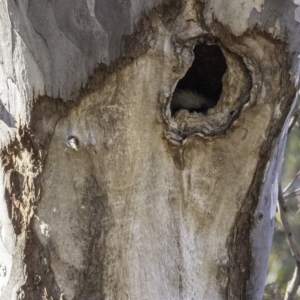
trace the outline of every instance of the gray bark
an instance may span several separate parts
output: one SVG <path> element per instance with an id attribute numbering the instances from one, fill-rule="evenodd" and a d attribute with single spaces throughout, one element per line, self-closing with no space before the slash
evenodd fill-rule
<path id="1" fill-rule="evenodd" d="M 109 0 L 19 1 L 0 1 L 0 149 L 1 153 L 0 192 L 0 262 L 2 270 L 0 277 L 0 299 L 262 299 L 269 251 L 272 239 L 278 184 L 287 131 L 288 117 L 299 81 L 300 6 L 292 1 L 209 1 L 115 1 Z M 222 78 L 222 93 L 214 101 L 214 107 L 200 113 L 183 109 L 171 113 L 170 104 L 178 81 L 186 75 L 194 60 L 193 48 L 197 45 L 216 45 L 222 52 L 227 68 Z M 205 59 L 212 59 L 208 77 L 212 79 L 220 70 L 214 54 L 208 51 Z M 215 94 L 208 85 L 206 92 Z"/>

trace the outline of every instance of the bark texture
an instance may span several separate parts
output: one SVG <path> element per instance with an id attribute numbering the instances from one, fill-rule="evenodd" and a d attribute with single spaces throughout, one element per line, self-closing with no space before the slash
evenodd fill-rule
<path id="1" fill-rule="evenodd" d="M 0 1 L 0 140 L 1 144 L 0 201 L 0 263 L 5 272 L 0 274 L 0 299 L 262 299 L 269 251 L 272 238 L 279 176 L 286 135 L 285 121 L 293 101 L 299 77 L 299 7 L 291 1 L 205 1 L 115 1 L 109 0 L 19 1 Z M 200 74 L 204 92 L 214 97 L 215 106 L 204 113 L 185 110 L 171 111 L 170 106 L 174 89 L 192 65 L 195 55 L 200 57 L 199 73 L 191 77 L 195 82 Z M 217 94 L 213 83 L 219 73 L 221 63 L 226 65 L 225 74 L 220 76 L 222 92 Z M 216 60 L 215 48 L 223 54 Z M 192 49 L 206 49 L 205 55 Z"/>

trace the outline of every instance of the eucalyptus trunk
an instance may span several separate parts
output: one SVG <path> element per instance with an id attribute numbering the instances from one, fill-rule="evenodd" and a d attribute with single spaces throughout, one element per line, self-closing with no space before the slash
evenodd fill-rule
<path id="1" fill-rule="evenodd" d="M 0 227 L 0 299 L 132 299 L 262 299 L 268 260 L 272 239 L 278 186 L 290 112 L 299 78 L 300 30 L 300 2 L 265 0 L 248 1 L 236 0 L 219 1 L 99 0 L 2 0 L 0 4 Z"/>

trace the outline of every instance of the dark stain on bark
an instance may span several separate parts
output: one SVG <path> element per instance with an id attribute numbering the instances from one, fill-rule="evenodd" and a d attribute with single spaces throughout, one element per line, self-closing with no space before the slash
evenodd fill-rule
<path id="1" fill-rule="evenodd" d="M 198 0 L 197 0 L 195 6 L 195 10 L 197 11 L 198 17 L 198 21 L 201 27 L 202 28 L 209 32 L 210 30 L 209 26 L 205 23 L 205 15 L 204 17 L 205 5 L 206 5 L 204 1 Z"/>
<path id="2" fill-rule="evenodd" d="M 24 194 L 24 189 L 29 183 L 25 175 L 26 171 L 23 169 L 30 168 L 33 172 L 37 171 L 37 166 L 34 162 L 34 154 L 31 136 L 29 129 L 26 127 L 19 129 L 18 138 L 16 138 L 6 147 L 2 151 L 1 156 L 2 164 L 4 168 L 4 173 L 8 183 L 5 187 L 5 198 L 7 205 L 9 217 L 11 218 L 14 230 L 16 235 L 21 234 L 26 228 L 30 219 L 29 215 L 31 210 L 30 204 L 33 199 Z M 20 165 L 17 159 L 21 159 L 22 152 L 27 152 L 27 154 L 31 159 L 30 165 Z M 22 174 L 22 169 L 25 172 Z"/>
<path id="3" fill-rule="evenodd" d="M 23 258 L 23 262 L 26 267 L 26 282 L 18 292 L 23 300 L 55 299 L 59 299 L 60 295 L 59 289 L 55 281 L 53 273 L 50 268 L 50 257 L 49 250 L 41 245 L 32 228 L 32 217 L 39 199 L 40 193 L 40 187 L 39 176 L 42 166 L 42 164 L 46 157 L 48 147 L 56 124 L 59 119 L 67 114 L 68 105 L 59 100 L 46 97 L 41 97 L 34 103 L 32 113 L 32 120 L 28 127 L 19 128 L 17 137 L 6 147 L 2 150 L 1 157 L 4 173 L 8 180 L 5 190 L 5 198 L 9 215 L 12 221 L 13 227 L 16 235 L 26 232 L 26 241 Z M 21 157 L 25 152 L 26 158 Z"/>
<path id="4" fill-rule="evenodd" d="M 42 299 L 53 300 L 59 300 L 61 293 L 57 284 L 53 273 L 50 267 L 50 253 L 49 248 L 43 246 L 40 242 L 35 233 L 33 229 L 33 222 L 31 222 L 31 225 L 26 232 L 26 238 L 27 242 L 25 246 L 24 255 L 24 264 L 26 265 L 27 275 L 26 283 L 22 287 L 23 292 L 24 296 L 23 300 L 38 300 Z"/>
<path id="5" fill-rule="evenodd" d="M 108 203 L 107 193 L 101 194 L 101 189 L 96 179 L 93 176 L 86 180 L 86 192 L 82 199 L 82 204 L 86 206 L 89 212 L 88 214 L 82 214 L 81 221 L 87 224 L 88 232 L 83 233 L 89 241 L 88 252 L 86 255 L 86 269 L 81 273 L 82 277 L 75 294 L 74 300 L 89 299 L 106 299 L 103 287 L 103 273 L 106 251 L 106 236 L 111 225 L 111 212 Z"/>

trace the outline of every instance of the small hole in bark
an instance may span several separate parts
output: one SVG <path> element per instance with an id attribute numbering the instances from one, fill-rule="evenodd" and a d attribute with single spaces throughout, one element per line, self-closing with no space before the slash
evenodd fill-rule
<path id="1" fill-rule="evenodd" d="M 259 213 L 257 217 L 257 218 L 259 221 L 263 219 L 263 214 L 261 213 Z"/>
<path id="2" fill-rule="evenodd" d="M 226 60 L 219 46 L 215 45 L 209 45 L 202 43 L 195 46 L 194 51 L 195 58 L 193 64 L 188 70 L 185 76 L 179 81 L 173 94 L 173 98 L 171 102 L 171 110 L 172 116 L 181 109 L 185 109 L 191 112 L 200 112 L 205 114 L 209 108 L 213 108 L 217 103 L 222 92 L 222 78 L 227 68 Z"/>
<path id="3" fill-rule="evenodd" d="M 67 146 L 77 151 L 78 151 L 79 147 L 79 141 L 77 137 L 73 136 L 69 136 L 67 142 Z"/>

